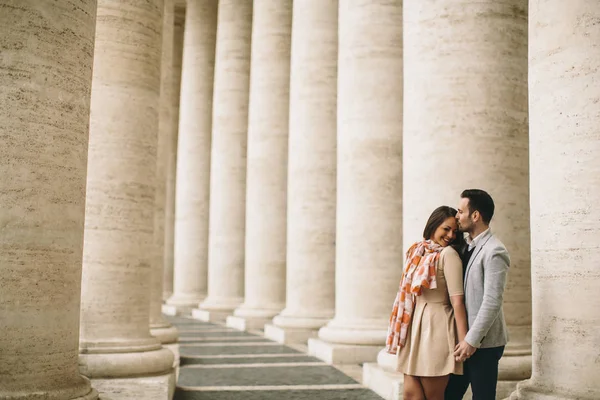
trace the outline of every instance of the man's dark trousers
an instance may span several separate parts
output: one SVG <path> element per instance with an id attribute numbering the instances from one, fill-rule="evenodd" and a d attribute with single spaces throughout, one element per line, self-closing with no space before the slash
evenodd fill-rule
<path id="1" fill-rule="evenodd" d="M 472 400 L 496 400 L 496 388 L 498 376 L 498 367 L 499 361 L 503 354 L 505 346 L 500 347 L 478 349 L 464 364 L 464 375 L 451 375 L 448 385 L 445 391 L 445 400 L 462 400 L 464 395 L 470 383 L 473 395 Z"/>

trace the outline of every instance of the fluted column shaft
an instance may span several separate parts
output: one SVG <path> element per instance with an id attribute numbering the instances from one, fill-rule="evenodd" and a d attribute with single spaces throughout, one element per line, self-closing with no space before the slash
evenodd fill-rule
<path id="1" fill-rule="evenodd" d="M 164 344 L 169 344 L 177 341 L 178 333 L 176 328 L 172 326 L 162 315 L 163 276 L 164 266 L 165 212 L 167 173 L 169 155 L 170 151 L 169 147 L 173 130 L 172 121 L 172 74 L 174 14 L 174 0 L 164 0 L 164 6 L 162 36 L 161 65 L 161 72 L 158 131 L 156 165 L 155 197 L 154 206 L 153 256 L 151 278 L 150 323 L 151 334 L 156 337 Z"/>
<path id="2" fill-rule="evenodd" d="M 384 342 L 391 303 L 397 289 L 398 272 L 402 261 L 401 223 L 402 215 L 402 1 L 389 1 L 345 0 L 339 2 L 338 108 L 337 163 L 336 301 L 335 318 L 319 331 L 319 337 L 327 342 L 357 345 L 380 345 Z"/>
<path id="3" fill-rule="evenodd" d="M 500 377 L 509 387 L 499 387 L 499 393 L 508 394 L 518 380 L 528 378 L 530 371 L 530 343 L 531 325 L 529 220 L 527 101 L 527 0 L 500 2 L 489 0 L 477 2 L 447 0 L 434 4 L 413 0 L 405 0 L 404 11 L 405 74 L 404 147 L 404 249 L 421 238 L 421 233 L 431 212 L 442 204 L 457 207 L 463 189 L 478 188 L 486 190 L 494 199 L 496 208 L 491 227 L 507 247 L 512 259 L 504 299 L 504 312 L 511 339 L 501 362 Z"/>
<path id="4" fill-rule="evenodd" d="M 294 2 L 292 31 L 290 101 L 287 233 L 287 265 L 286 308 L 274 320 L 274 324 L 279 327 L 318 329 L 333 317 L 335 305 L 335 221 L 336 199 L 336 141 L 338 0 L 307 0 L 300 2 Z"/>
<path id="5" fill-rule="evenodd" d="M 208 298 L 199 306 L 202 310 L 228 314 L 242 302 L 244 294 L 244 248 L 245 226 L 246 160 L 248 111 L 252 12 L 252 0 L 220 0 L 219 4 L 214 86 L 212 133 L 210 195 L 209 259 L 208 268 Z"/>
<path id="6" fill-rule="evenodd" d="M 79 1 L 59 0 L 47 5 L 37 1 L 0 1 L 0 177 L 0 327 L 0 398 L 10 400 L 39 398 L 92 400 L 97 398 L 97 392 L 91 389 L 89 381 L 78 373 L 78 340 L 89 114 L 96 13 L 96 0 Z"/>
<path id="7" fill-rule="evenodd" d="M 187 2 L 181 84 L 177 168 L 174 273 L 174 294 L 166 303 L 184 310 L 189 311 L 205 298 L 207 290 L 208 236 L 211 130 L 212 122 L 212 104 L 218 3 L 213 0 L 196 0 Z"/>
<path id="8" fill-rule="evenodd" d="M 179 125 L 179 111 L 182 65 L 184 27 L 185 23 L 185 8 L 180 6 L 176 2 L 174 10 L 174 21 L 172 50 L 173 54 L 172 63 L 172 78 L 171 82 L 172 86 L 171 135 L 168 145 L 169 149 L 167 165 L 167 178 L 166 189 L 165 212 L 164 267 L 163 274 L 164 278 L 163 287 L 163 300 L 165 301 L 169 299 L 173 293 L 174 277 L 174 239 L 175 217 L 176 176 L 177 162 L 177 149 Z"/>
<path id="9" fill-rule="evenodd" d="M 600 3 L 590 0 L 577 0 L 566 3 L 558 0 L 544 1 L 530 1 L 529 16 L 529 96 L 530 114 L 532 290 L 533 294 L 533 367 L 531 379 L 520 384 L 511 398 L 554 400 L 573 399 L 590 400 L 600 398 L 600 377 L 598 323 L 600 319 L 600 249 L 596 238 L 600 232 L 600 158 L 600 101 L 600 59 L 598 51 L 600 40 Z"/>
<path id="10" fill-rule="evenodd" d="M 245 301 L 233 314 L 249 320 L 256 320 L 259 328 L 284 308 L 285 303 L 286 273 L 285 267 L 286 251 L 286 211 L 289 97 L 292 0 L 255 0 L 253 10 L 251 64 L 248 133 L 245 251 Z"/>
<path id="11" fill-rule="evenodd" d="M 80 368 L 84 374 L 93 378 L 119 378 L 170 373 L 174 354 L 161 347 L 158 340 L 149 334 L 151 264 L 153 260 L 154 202 L 160 80 L 161 40 L 163 0 L 123 2 L 116 0 L 100 0 L 98 6 L 98 17 L 92 87 L 88 177 L 87 182 L 80 341 Z M 110 391 L 110 386 L 105 384 L 100 391 Z"/>

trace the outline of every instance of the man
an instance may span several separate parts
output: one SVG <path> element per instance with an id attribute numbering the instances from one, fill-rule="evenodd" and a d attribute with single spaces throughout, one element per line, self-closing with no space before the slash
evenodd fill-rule
<path id="1" fill-rule="evenodd" d="M 450 380 L 445 392 L 445 400 L 458 400 L 462 399 L 470 383 L 473 394 L 473 400 L 495 400 L 499 361 L 503 354 L 505 346 L 508 341 L 508 334 L 502 308 L 503 297 L 510 260 L 507 250 L 500 240 L 493 235 L 489 227 L 495 208 L 493 200 L 489 194 L 482 190 L 471 189 L 463 191 L 458 208 L 457 217 L 459 230 L 468 234 L 467 240 L 469 244 L 463 255 L 465 302 L 468 319 L 469 330 L 464 340 L 457 344 L 454 355 L 457 361 L 464 361 L 464 375 L 451 375 Z"/>

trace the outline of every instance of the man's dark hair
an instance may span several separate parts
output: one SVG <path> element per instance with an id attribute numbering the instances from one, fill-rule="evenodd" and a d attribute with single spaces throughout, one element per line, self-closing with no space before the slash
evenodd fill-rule
<path id="1" fill-rule="evenodd" d="M 494 202 L 491 196 L 486 192 L 482 190 L 478 189 L 466 189 L 461 194 L 461 198 L 467 198 L 469 201 L 469 214 L 471 214 L 475 211 L 479 212 L 481 216 L 483 221 L 486 225 L 489 224 L 494 214 L 495 207 Z"/>
<path id="2" fill-rule="evenodd" d="M 457 210 L 451 207 L 447 206 L 440 206 L 433 211 L 428 220 L 424 229 L 423 233 L 423 237 L 425 240 L 429 240 L 435 232 L 438 227 L 442 225 L 443 222 L 449 218 L 456 218 Z M 450 245 L 455 248 L 460 254 L 465 244 L 464 236 L 459 232 L 456 238 Z"/>

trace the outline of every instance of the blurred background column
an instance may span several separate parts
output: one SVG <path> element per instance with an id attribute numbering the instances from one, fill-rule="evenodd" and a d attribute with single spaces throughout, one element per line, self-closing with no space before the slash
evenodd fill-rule
<path id="1" fill-rule="evenodd" d="M 254 0 L 253 14 L 248 134 L 245 255 L 245 301 L 227 320 L 227 325 L 241 330 L 252 329 L 263 329 L 265 323 L 269 321 L 285 307 L 286 272 L 286 231 L 288 144 L 291 29 L 292 21 L 292 0 Z"/>
<path id="2" fill-rule="evenodd" d="M 150 334 L 149 324 L 152 264 L 154 259 L 154 221 L 156 166 L 156 150 L 158 129 L 162 32 L 163 0 L 122 2 L 117 0 L 99 0 L 92 86 L 89 151 L 83 264 L 80 343 L 80 371 L 89 377 L 102 396 L 115 400 L 130 398 L 131 393 L 137 393 L 141 399 L 169 399 L 174 384 L 173 353 L 162 347 L 160 342 Z"/>
<path id="3" fill-rule="evenodd" d="M 246 163 L 251 42 L 252 24 L 252 0 L 219 0 L 214 86 L 210 182 L 210 204 L 208 278 L 208 296 L 198 309 L 193 310 L 193 317 L 207 321 L 224 321 L 244 300 L 245 224 L 246 190 Z"/>
<path id="4" fill-rule="evenodd" d="M 309 337 L 316 336 L 317 330 L 333 317 L 335 304 L 335 231 L 336 189 L 337 50 L 338 44 L 338 0 L 304 0 L 294 2 L 293 7 L 289 125 L 289 153 L 288 169 L 286 299 L 286 308 L 273 319 L 273 323 L 265 326 L 265 335 L 269 338 L 283 343 L 294 342 L 306 342 Z"/>
<path id="5" fill-rule="evenodd" d="M 397 290 L 402 261 L 402 7 L 402 1 L 376 0 L 345 0 L 339 2 L 339 13 L 337 175 L 336 264 L 335 317 L 318 332 L 319 339 L 309 339 L 309 352 L 330 363 L 360 363 L 375 359 L 380 347 L 384 344 L 390 311 Z"/>
<path id="6" fill-rule="evenodd" d="M 207 287 L 209 193 L 213 84 L 217 25 L 217 2 L 213 0 L 193 0 L 187 2 L 185 17 L 185 28 L 181 79 L 177 160 L 174 247 L 174 289 L 173 296 L 167 300 L 165 311 L 169 314 L 188 314 L 206 297 Z"/>

